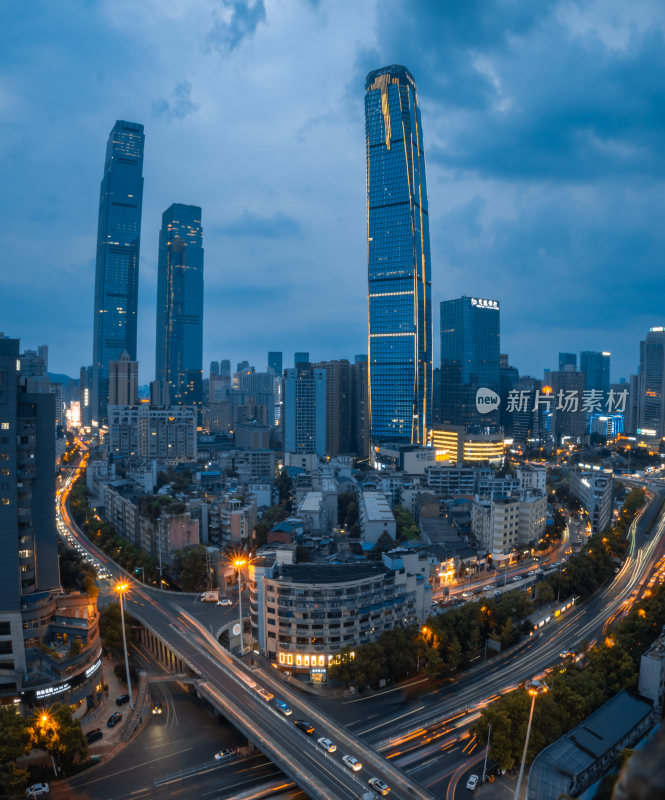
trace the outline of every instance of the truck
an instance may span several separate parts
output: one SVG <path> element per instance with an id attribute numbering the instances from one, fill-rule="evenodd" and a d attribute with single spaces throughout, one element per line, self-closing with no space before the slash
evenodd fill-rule
<path id="1" fill-rule="evenodd" d="M 210 590 L 203 593 L 200 598 L 201 602 L 217 602 L 219 598 L 219 590 Z"/>

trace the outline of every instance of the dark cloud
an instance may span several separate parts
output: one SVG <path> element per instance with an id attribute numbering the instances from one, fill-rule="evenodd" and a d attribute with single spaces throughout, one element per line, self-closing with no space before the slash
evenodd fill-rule
<path id="1" fill-rule="evenodd" d="M 162 97 L 153 103 L 153 116 L 158 117 L 163 117 L 169 121 L 176 119 L 182 119 L 198 110 L 199 105 L 193 102 L 191 95 L 191 83 L 185 81 L 176 84 L 171 93 L 170 100 Z"/>
<path id="2" fill-rule="evenodd" d="M 295 236 L 301 234 L 301 227 L 296 219 L 280 212 L 274 214 L 270 216 L 261 216 L 245 209 L 238 217 L 221 225 L 214 226 L 213 232 L 230 237 L 244 237 L 274 239 L 281 239 Z"/>
<path id="3" fill-rule="evenodd" d="M 225 51 L 234 49 L 246 39 L 252 36 L 260 23 L 265 21 L 266 15 L 264 0 L 222 0 L 221 9 L 215 22 L 207 37 L 207 43 L 219 50 Z"/>

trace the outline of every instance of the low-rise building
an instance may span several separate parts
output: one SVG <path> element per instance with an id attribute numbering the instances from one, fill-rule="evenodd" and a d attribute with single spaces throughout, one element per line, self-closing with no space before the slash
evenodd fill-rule
<path id="1" fill-rule="evenodd" d="M 359 521 L 363 542 L 370 544 L 375 544 L 381 536 L 385 533 L 393 539 L 396 539 L 396 522 L 385 495 L 381 492 L 373 491 L 362 491 L 359 496 Z"/>
<path id="2" fill-rule="evenodd" d="M 547 471 L 545 466 L 524 463 L 517 467 L 516 474 L 521 489 L 526 490 L 537 490 L 541 492 L 546 492 L 546 487 Z"/>
<path id="3" fill-rule="evenodd" d="M 384 554 L 382 563 L 327 565 L 302 564 L 282 565 L 274 555 L 265 555 L 250 564 L 250 608 L 253 638 L 258 642 L 259 652 L 282 669 L 309 672 L 311 680 L 325 680 L 328 667 L 343 648 L 352 648 L 374 641 L 384 632 L 398 625 L 421 624 L 430 612 L 431 592 L 428 579 L 429 565 L 427 558 L 407 549 L 398 549 Z"/>

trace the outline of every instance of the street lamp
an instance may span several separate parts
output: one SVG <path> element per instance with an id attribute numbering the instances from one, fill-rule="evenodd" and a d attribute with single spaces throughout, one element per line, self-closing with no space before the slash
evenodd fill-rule
<path id="1" fill-rule="evenodd" d="M 130 708 L 134 710 L 134 703 L 132 697 L 131 681 L 129 667 L 124 618 L 124 602 L 123 598 L 125 593 L 130 589 L 130 584 L 126 581 L 120 581 L 113 586 L 114 591 L 118 594 L 120 602 L 121 618 L 121 623 L 125 662 Z"/>
<path id="2" fill-rule="evenodd" d="M 514 800 L 519 800 L 519 797 L 524 770 L 531 727 L 536 697 L 539 694 L 543 694 L 548 692 L 548 688 L 546 684 L 539 680 L 534 680 L 527 684 L 525 688 L 531 697 L 531 704 L 524 747 L 523 752 L 518 780 L 514 796 Z"/>
<path id="3" fill-rule="evenodd" d="M 248 559 L 243 557 L 236 557 L 233 561 L 233 566 L 238 570 L 238 588 L 239 610 L 240 636 L 240 655 L 242 656 L 244 652 L 243 619 L 242 614 L 242 575 L 241 568 L 248 563 Z"/>
<path id="4" fill-rule="evenodd" d="M 42 730 L 42 734 L 45 735 L 44 730 L 48 724 L 51 728 L 55 728 L 54 721 L 48 712 L 43 712 L 40 717 L 40 723 Z M 57 778 L 58 773 L 53 753 L 50 753 L 55 777 Z"/>

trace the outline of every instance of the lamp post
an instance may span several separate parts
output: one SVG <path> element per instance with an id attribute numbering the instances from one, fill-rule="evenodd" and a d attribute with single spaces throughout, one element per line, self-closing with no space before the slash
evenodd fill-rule
<path id="1" fill-rule="evenodd" d="M 126 673 L 130 708 L 134 710 L 134 704 L 132 696 L 131 681 L 129 668 L 127 644 L 126 641 L 126 634 L 124 620 L 124 602 L 123 595 L 129 590 L 130 586 L 127 581 L 122 581 L 115 584 L 114 591 L 118 594 L 120 602 L 121 618 L 121 623 Z"/>
<path id="2" fill-rule="evenodd" d="M 238 557 L 232 562 L 238 571 L 238 588 L 239 610 L 240 638 L 240 655 L 244 655 L 244 642 L 242 608 L 242 575 L 241 568 L 247 563 L 247 559 Z"/>
<path id="3" fill-rule="evenodd" d="M 43 712 L 40 718 L 40 723 L 43 731 L 45 727 L 49 724 L 53 727 L 53 721 L 51 717 L 47 712 Z M 53 768 L 54 772 L 54 775 L 57 779 L 58 773 L 53 753 L 50 753 Z"/>
<path id="4" fill-rule="evenodd" d="M 532 722 L 536 696 L 540 694 L 548 692 L 548 686 L 541 681 L 536 680 L 530 682 L 526 687 L 528 693 L 531 697 L 531 704 L 524 747 L 517 784 L 514 796 L 514 800 L 519 800 L 521 786 L 524 770 Z"/>
<path id="5" fill-rule="evenodd" d="M 482 777 L 481 784 L 485 784 L 487 762 L 490 745 L 491 731 L 491 722 L 488 726 L 488 736 L 485 755 L 484 760 Z"/>

